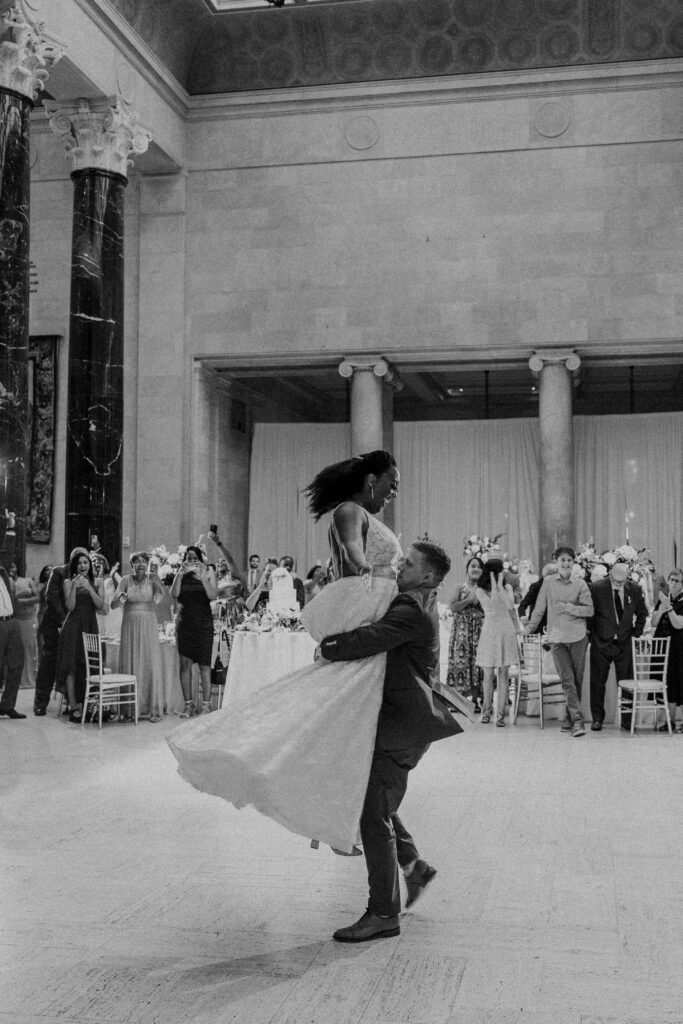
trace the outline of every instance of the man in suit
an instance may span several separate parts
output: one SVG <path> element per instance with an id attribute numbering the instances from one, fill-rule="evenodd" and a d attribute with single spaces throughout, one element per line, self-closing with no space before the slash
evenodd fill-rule
<path id="1" fill-rule="evenodd" d="M 49 578 L 45 594 L 46 609 L 40 628 L 42 647 L 36 680 L 36 686 L 34 700 L 34 716 L 45 716 L 54 684 L 56 673 L 59 638 L 59 633 L 67 613 L 64 595 L 64 582 L 67 576 L 70 562 L 77 555 L 91 556 L 85 548 L 77 547 L 71 553 L 69 561 L 64 565 L 54 567 Z"/>
<path id="2" fill-rule="evenodd" d="M 592 722 L 591 731 L 602 731 L 605 714 L 605 692 L 610 666 L 614 661 L 617 680 L 632 678 L 632 663 L 631 638 L 641 636 L 647 616 L 647 610 L 642 590 L 638 585 L 628 580 L 628 567 L 626 563 L 617 561 L 611 566 L 608 576 L 590 585 L 590 589 L 594 607 L 594 617 L 589 621 L 590 643 L 590 694 Z"/>
<path id="3" fill-rule="evenodd" d="M 518 611 L 519 618 L 522 619 L 528 609 L 530 619 L 534 611 L 539 594 L 544 582 L 547 577 L 558 573 L 558 568 L 557 563 L 553 562 L 545 565 L 542 570 L 542 574 L 540 579 L 530 584 L 528 591 L 519 604 Z M 546 611 L 533 633 L 542 633 L 544 628 L 547 627 L 547 609 Z"/>
<path id="4" fill-rule="evenodd" d="M 397 812 L 406 791 L 409 771 L 417 765 L 432 741 L 462 732 L 442 698 L 431 688 L 439 674 L 439 625 L 436 590 L 450 568 L 450 560 L 442 548 L 429 542 L 418 542 L 409 549 L 400 566 L 397 582 L 399 592 L 384 617 L 374 624 L 323 639 L 320 645 L 320 656 L 331 661 L 357 660 L 386 651 L 387 658 L 383 693 L 372 763 L 360 825 L 369 883 L 368 909 L 355 924 L 334 932 L 335 941 L 358 942 L 400 934 L 399 865 L 403 871 L 408 891 L 407 906 L 416 901 L 437 871 L 419 856 L 414 841 L 401 822 Z"/>
<path id="5" fill-rule="evenodd" d="M 0 566 L 0 678 L 4 675 L 4 687 L 0 701 L 0 715 L 12 720 L 25 719 L 26 715 L 16 711 L 15 706 L 24 664 L 24 647 L 19 622 L 15 614 L 15 585 L 4 567 Z"/>
<path id="6" fill-rule="evenodd" d="M 259 554 L 252 554 L 249 558 L 249 567 L 246 573 L 246 580 L 247 596 L 255 591 L 258 586 L 261 579 L 260 558 Z"/>

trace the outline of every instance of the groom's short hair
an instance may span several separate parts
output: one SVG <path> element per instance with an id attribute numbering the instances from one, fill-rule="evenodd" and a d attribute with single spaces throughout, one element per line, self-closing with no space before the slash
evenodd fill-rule
<path id="1" fill-rule="evenodd" d="M 451 562 L 449 556 L 443 548 L 431 542 L 425 541 L 419 541 L 412 545 L 413 549 L 421 554 L 425 565 L 432 570 L 437 584 L 441 583 L 451 568 Z"/>

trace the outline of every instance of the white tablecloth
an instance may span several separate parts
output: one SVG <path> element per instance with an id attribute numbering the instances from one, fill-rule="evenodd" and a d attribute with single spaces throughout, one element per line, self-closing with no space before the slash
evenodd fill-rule
<path id="1" fill-rule="evenodd" d="M 223 707 L 228 702 L 248 695 L 268 685 L 283 676 L 298 669 L 312 664 L 316 643 L 307 632 L 274 631 L 261 633 L 238 630 L 234 635 L 223 702 Z"/>

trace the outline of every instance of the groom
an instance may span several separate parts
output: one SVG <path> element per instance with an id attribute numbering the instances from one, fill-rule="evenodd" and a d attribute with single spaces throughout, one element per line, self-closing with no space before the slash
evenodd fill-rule
<path id="1" fill-rule="evenodd" d="M 397 582 L 399 593 L 382 619 L 375 623 L 323 639 L 319 654 L 328 661 L 347 661 L 365 658 L 383 652 L 387 652 L 386 672 L 374 752 L 360 826 L 369 882 L 368 909 L 355 924 L 335 931 L 333 938 L 341 942 L 359 942 L 400 934 L 399 864 L 404 873 L 408 892 L 407 906 L 414 902 L 437 872 L 419 857 L 415 843 L 402 824 L 397 813 L 407 787 L 409 771 L 417 765 L 432 741 L 462 732 L 441 697 L 432 690 L 431 682 L 439 681 L 439 625 L 436 590 L 450 568 L 450 559 L 443 549 L 429 542 L 416 542 L 401 561 Z"/>

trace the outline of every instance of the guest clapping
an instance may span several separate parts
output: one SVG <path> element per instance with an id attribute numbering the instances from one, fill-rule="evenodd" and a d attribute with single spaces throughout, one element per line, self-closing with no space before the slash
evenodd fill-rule
<path id="1" fill-rule="evenodd" d="M 466 564 L 466 580 L 458 589 L 450 607 L 453 615 L 448 654 L 447 684 L 465 696 L 469 696 L 476 704 L 481 696 L 481 683 L 482 671 L 476 663 L 477 650 L 485 614 L 476 596 L 476 589 L 484 568 L 484 562 L 474 555 Z"/>
<path id="2" fill-rule="evenodd" d="M 151 722 L 158 722 L 163 714 L 163 673 L 157 619 L 154 606 L 165 596 L 165 589 L 159 580 L 156 565 L 150 566 L 150 556 L 141 550 L 130 555 L 131 573 L 121 578 L 112 602 L 112 608 L 123 607 L 120 641 L 119 672 L 136 675 L 138 686 L 139 717 L 149 717 Z"/>
<path id="3" fill-rule="evenodd" d="M 97 611 L 106 614 L 107 606 L 104 597 L 102 582 L 95 579 L 90 556 L 84 552 L 75 554 L 69 562 L 67 576 L 63 583 L 63 594 L 67 613 L 59 637 L 56 689 L 67 695 L 71 713 L 69 721 L 80 722 L 82 717 L 82 706 L 85 693 L 86 668 L 83 641 L 83 633 L 98 634 Z"/>
<path id="4" fill-rule="evenodd" d="M 201 549 L 194 545 L 187 547 L 182 563 L 171 588 L 171 596 L 180 604 L 176 624 L 176 640 L 180 663 L 180 679 L 185 705 L 180 717 L 191 718 L 195 711 L 192 693 L 192 665 L 198 663 L 201 683 L 202 699 L 201 715 L 211 712 L 211 664 L 213 641 L 213 618 L 211 603 L 217 596 L 216 576 L 213 570 L 204 563 Z"/>
<path id="5" fill-rule="evenodd" d="M 492 712 L 494 671 L 497 670 L 498 702 L 497 726 L 504 727 L 507 708 L 509 688 L 509 666 L 519 662 L 517 639 L 518 625 L 514 603 L 513 587 L 503 581 L 504 564 L 498 559 L 489 559 L 485 564 L 476 591 L 476 596 L 485 613 L 475 661 L 483 670 L 483 707 L 481 719 L 482 723 L 489 723 Z"/>
<path id="6" fill-rule="evenodd" d="M 652 624 L 655 628 L 655 637 L 670 637 L 667 671 L 667 698 L 672 724 L 676 717 L 676 708 L 683 706 L 683 570 L 675 569 L 668 574 L 668 595 L 662 589 L 658 594 L 658 600 L 652 616 Z M 683 721 L 679 721 L 675 731 L 683 735 Z"/>

